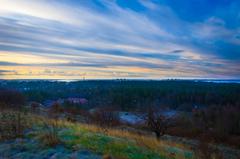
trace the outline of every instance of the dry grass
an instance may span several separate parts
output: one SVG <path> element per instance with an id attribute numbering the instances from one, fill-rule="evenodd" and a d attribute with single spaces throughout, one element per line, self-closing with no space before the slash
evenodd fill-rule
<path id="1" fill-rule="evenodd" d="M 57 145 L 61 143 L 61 140 L 59 136 L 58 135 L 58 131 L 59 127 L 58 122 L 57 120 L 53 121 L 46 121 L 42 123 L 43 125 L 43 126 L 40 132 L 38 133 L 40 133 L 39 138 L 43 143 L 44 145 L 52 147 Z"/>
<path id="2" fill-rule="evenodd" d="M 47 146 L 54 146 L 62 142 L 61 141 L 61 140 L 58 136 L 58 130 L 62 129 L 63 128 L 68 128 L 74 130 L 75 134 L 81 134 L 82 131 L 89 132 L 96 134 L 103 134 L 107 136 L 115 137 L 121 139 L 125 141 L 130 141 L 136 145 L 136 146 L 143 147 L 156 153 L 161 154 L 165 156 L 169 156 L 169 158 L 181 159 L 185 159 L 185 158 L 184 154 L 172 153 L 167 152 L 165 148 L 172 147 L 176 147 L 180 149 L 188 151 L 189 149 L 184 145 L 168 141 L 158 140 L 153 136 L 142 135 L 135 132 L 132 132 L 120 129 L 113 129 L 109 128 L 108 131 L 105 131 L 100 127 L 96 125 L 87 124 L 81 123 L 72 123 L 68 121 L 64 120 L 59 120 L 51 119 L 41 116 L 30 114 L 29 113 L 27 117 L 28 119 L 28 125 L 32 125 L 33 127 L 37 127 L 37 135 L 36 133 L 37 138 L 41 141 Z"/>
<path id="3" fill-rule="evenodd" d="M 129 141 L 135 145 L 139 147 L 143 147 L 149 150 L 157 153 L 167 157 L 171 159 L 186 159 L 185 153 L 176 153 L 167 151 L 168 148 L 177 148 L 188 152 L 192 152 L 191 148 L 186 145 L 174 142 L 163 140 L 156 140 L 155 136 L 149 135 L 144 135 L 134 132 L 116 128 L 114 129 L 109 128 L 108 131 L 104 131 L 101 127 L 95 125 L 80 123 L 72 123 L 68 121 L 64 120 L 57 120 L 31 114 L 25 114 L 24 118 L 27 118 L 27 122 L 26 124 L 28 128 L 33 129 L 38 128 L 38 135 L 39 139 L 49 146 L 53 146 L 58 144 L 62 141 L 58 136 L 58 130 L 65 129 L 72 129 L 75 135 L 81 134 L 81 132 L 97 134 L 101 134 L 112 137 L 116 137 L 116 143 L 120 139 L 124 139 L 121 141 Z M 201 156 L 197 157 L 190 157 L 196 159 L 197 159 Z M 216 155 L 210 158 L 216 159 Z M 199 153 L 203 153 L 202 149 Z"/>
<path id="4" fill-rule="evenodd" d="M 135 143 L 136 145 L 140 147 L 144 147 L 155 152 L 162 154 L 165 156 L 169 156 L 169 158 L 180 159 L 185 159 L 186 157 L 181 153 L 182 154 L 170 153 L 165 150 L 170 147 L 173 147 L 181 149 L 185 151 L 191 151 L 190 147 L 188 147 L 185 145 L 169 141 L 161 140 L 157 140 L 155 136 L 153 136 L 141 135 L 137 133 L 119 129 L 108 129 L 108 131 L 105 131 L 101 128 L 95 125 L 92 125 L 80 123 L 71 123 L 67 121 L 62 120 L 58 123 L 64 127 L 68 127 L 74 129 L 75 133 L 80 132 L 84 130 L 85 131 L 96 133 L 105 134 L 103 135 L 114 137 L 121 138 L 127 141 L 131 141 Z"/>
<path id="5" fill-rule="evenodd" d="M 74 124 L 63 121 L 60 121 L 63 123 L 68 126 L 70 125 L 76 129 L 85 129 L 92 132 L 105 134 L 106 135 L 115 137 L 124 138 L 135 141 L 139 146 L 143 146 L 152 149 L 157 149 L 157 151 L 160 147 L 160 149 L 167 146 L 166 145 L 173 147 L 177 147 L 183 149 L 191 149 L 185 146 L 187 145 L 185 145 L 168 141 L 158 140 L 155 139 L 157 138 L 153 136 L 141 135 L 140 134 L 124 130 L 118 129 L 109 129 L 107 132 L 103 130 L 99 127 L 98 126 L 78 123 L 79 124 Z"/>
<path id="6" fill-rule="evenodd" d="M 185 145 L 178 143 L 173 142 L 164 140 L 157 140 L 155 136 L 149 135 L 142 135 L 138 133 L 124 130 L 115 128 L 116 129 L 112 129 L 110 128 L 106 131 L 100 127 L 96 125 L 81 123 L 73 123 L 66 120 L 59 120 L 49 119 L 42 116 L 33 115 L 29 115 L 30 121 L 36 125 L 46 127 L 46 125 L 50 126 L 52 125 L 56 125 L 53 127 L 64 128 L 69 128 L 73 129 L 77 132 L 80 132 L 84 130 L 87 131 L 95 133 L 100 133 L 105 135 L 114 137 L 127 139 L 132 141 L 136 143 L 137 145 L 148 148 L 153 150 L 160 151 L 167 146 L 172 147 L 177 147 L 177 148 L 190 151 L 191 149 Z"/>

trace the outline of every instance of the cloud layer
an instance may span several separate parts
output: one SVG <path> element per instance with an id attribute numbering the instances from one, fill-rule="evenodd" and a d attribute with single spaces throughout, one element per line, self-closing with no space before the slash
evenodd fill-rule
<path id="1" fill-rule="evenodd" d="M 172 78 L 240 78 L 240 6 L 239 1 L 224 2 L 220 1 L 213 3 L 204 0 L 198 4 L 177 1 L 174 3 L 162 0 L 157 1 L 155 0 L 149 1 L 145 0 L 131 1 L 118 0 L 110 1 L 99 0 L 89 1 L 60 1 L 54 0 L 50 1 L 44 0 L 39 1 L 25 0 L 0 0 L 1 5 L 0 8 L 0 78 L 65 78 L 69 79 L 92 78 L 140 78 L 149 79 Z"/>

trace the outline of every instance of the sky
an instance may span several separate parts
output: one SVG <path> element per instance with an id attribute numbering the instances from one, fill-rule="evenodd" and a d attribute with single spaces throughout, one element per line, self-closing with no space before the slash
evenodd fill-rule
<path id="1" fill-rule="evenodd" d="M 212 78 L 217 79 L 240 79 L 240 0 L 234 0 L 112 0 L 0 0 L 0 79 L 117 79 L 121 78 L 134 79 Z"/>

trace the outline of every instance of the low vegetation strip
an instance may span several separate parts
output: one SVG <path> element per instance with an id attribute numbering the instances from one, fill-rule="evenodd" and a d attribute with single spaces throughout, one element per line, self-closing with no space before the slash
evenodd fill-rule
<path id="1" fill-rule="evenodd" d="M 99 127 L 93 125 L 81 124 L 70 124 L 70 132 L 75 136 L 77 136 L 81 139 L 85 134 L 87 138 L 92 137 L 96 140 L 100 140 L 100 144 L 102 138 L 107 140 L 102 140 L 105 141 L 109 141 L 100 145 L 101 149 L 103 145 L 107 145 L 108 144 L 112 145 L 115 143 L 121 143 L 121 144 L 126 146 L 127 147 L 136 147 L 143 151 L 144 152 L 148 151 L 150 155 L 151 154 L 157 154 L 162 157 L 164 156 L 173 155 L 173 154 L 187 158 L 191 157 L 192 155 L 191 151 L 186 146 L 179 144 L 167 142 L 166 141 L 158 140 L 155 138 L 151 136 L 145 136 L 130 132 L 122 130 L 116 129 L 109 129 L 107 132 L 102 129 Z"/>
<path id="2" fill-rule="evenodd" d="M 162 159 L 167 158 L 167 154 L 162 151 L 155 151 L 155 149 L 152 149 L 148 148 L 138 145 L 136 141 L 127 139 L 109 136 L 105 135 L 105 134 L 86 131 L 80 131 L 82 130 L 78 128 L 76 129 L 71 129 L 67 130 L 60 135 L 63 140 L 64 140 L 66 145 L 69 147 L 73 148 L 80 147 L 86 148 L 98 153 L 105 154 L 110 154 L 115 157 L 134 159 L 156 158 Z"/>
<path id="3" fill-rule="evenodd" d="M 10 112 L 4 114 L 9 114 L 12 116 L 18 116 L 20 113 L 21 119 L 26 123 L 19 123 L 22 125 L 29 125 L 20 131 L 25 133 L 21 136 L 17 136 L 17 131 L 12 132 L 14 135 L 8 144 L 11 148 L 8 151 L 8 153 L 2 153 L 7 151 L 1 151 L 0 157 L 21 156 L 18 158 L 28 158 L 36 154 L 42 153 L 48 156 L 47 158 L 56 155 L 58 147 L 63 147 L 64 151 L 68 156 L 75 153 L 85 150 L 100 156 L 108 155 L 115 158 L 132 159 L 169 159 L 173 157 L 176 158 L 192 158 L 191 152 L 179 151 L 174 147 L 170 147 L 170 145 L 165 145 L 159 141 L 155 140 L 157 143 L 151 142 L 149 136 L 145 138 L 141 136 L 120 130 L 110 129 L 106 132 L 97 126 L 78 123 L 73 123 L 62 120 L 48 119 L 38 116 L 16 112 Z M 6 119 L 5 122 L 10 122 L 14 117 Z M 29 148 L 29 145 L 34 145 L 33 149 Z M 14 137 L 17 138 L 24 138 L 20 140 L 19 139 L 15 140 Z M 14 152 L 12 152 L 14 145 L 15 147 Z M 47 151 L 52 151 L 52 153 Z"/>
<path id="4" fill-rule="evenodd" d="M 21 112 L 14 110 L 6 110 L 0 112 L 0 122 L 5 125 L 1 125 L 0 139 L 2 140 L 0 143 L 0 158 L 17 158 L 21 159 L 30 158 L 52 158 L 50 159 L 59 158 L 73 158 L 96 159 L 100 158 L 109 159 L 186 159 L 223 159 L 207 145 L 200 145 L 197 151 L 192 149 L 186 145 L 172 141 L 167 141 L 160 138 L 158 139 L 153 135 L 140 134 L 116 127 L 115 128 L 107 127 L 102 127 L 98 125 L 68 121 L 63 119 L 47 117 L 42 116 L 23 111 Z"/>
<path id="5" fill-rule="evenodd" d="M 57 134 L 59 143 L 63 144 L 67 149 L 78 151 L 82 149 L 87 149 L 98 154 L 114 156 L 115 158 L 138 159 L 143 159 L 148 158 L 155 159 L 167 159 L 173 156 L 176 158 L 192 158 L 192 152 L 180 150 L 180 148 L 172 147 L 169 145 L 162 143 L 153 138 L 149 137 L 144 137 L 139 135 L 124 131 L 113 129 L 109 129 L 107 132 L 98 126 L 78 123 L 71 123 L 63 120 L 59 120 L 55 126 L 57 126 L 58 132 Z M 32 138 L 38 138 L 37 134 L 33 134 L 37 131 L 32 131 L 28 136 Z M 50 125 L 54 123 L 54 120 L 43 121 L 48 123 Z M 39 127 L 36 128 L 42 131 L 41 125 L 39 121 Z M 45 141 L 42 137 L 40 141 Z M 52 141 L 50 140 L 48 134 L 48 141 Z M 45 145 L 51 145 L 50 143 Z"/>

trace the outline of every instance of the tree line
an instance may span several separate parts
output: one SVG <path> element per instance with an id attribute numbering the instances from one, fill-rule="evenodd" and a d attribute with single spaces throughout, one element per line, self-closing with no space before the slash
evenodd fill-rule
<path id="1" fill-rule="evenodd" d="M 94 80 L 92 81 L 64 82 L 36 81 L 29 81 L 25 82 L 14 81 L 0 82 L 0 87 L 18 90 L 24 94 L 28 101 L 44 102 L 46 100 L 56 100 L 60 98 L 77 97 L 85 98 L 89 101 L 87 106 L 90 108 L 105 106 L 109 106 L 124 110 L 134 110 L 138 109 L 141 110 L 150 105 L 162 107 L 170 107 L 168 108 L 187 111 L 191 111 L 194 105 L 205 107 L 212 105 L 224 106 L 226 105 L 239 106 L 240 100 L 240 84 L 226 83 L 212 83 L 188 81 L 169 80 L 163 81 L 142 81 L 120 80 Z"/>

